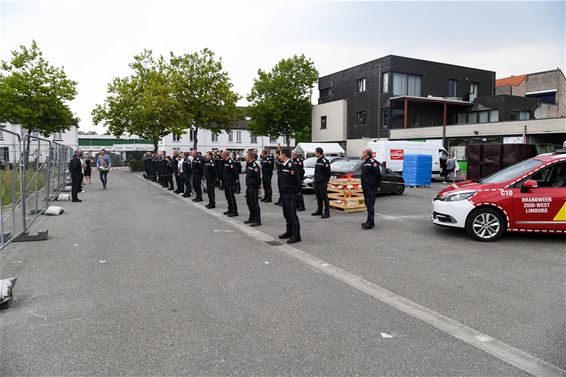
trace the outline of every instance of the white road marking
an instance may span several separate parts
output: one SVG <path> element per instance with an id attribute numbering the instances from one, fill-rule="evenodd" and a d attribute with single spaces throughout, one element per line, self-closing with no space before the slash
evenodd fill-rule
<path id="1" fill-rule="evenodd" d="M 264 264 L 268 265 L 271 263 L 269 261 L 265 261 Z"/>
<path id="2" fill-rule="evenodd" d="M 382 338 L 387 338 L 385 339 L 393 338 L 393 336 L 389 334 L 382 332 L 380 334 Z"/>
<path id="3" fill-rule="evenodd" d="M 233 230 L 229 230 L 215 229 L 214 232 L 226 233 L 230 233 L 234 231 Z"/>
<path id="4" fill-rule="evenodd" d="M 324 261 L 287 244 L 272 246 L 272 247 L 312 267 L 316 270 L 321 271 L 370 296 L 385 304 L 426 323 L 435 328 L 493 356 L 519 369 L 538 377 L 566 377 L 566 371 L 554 365 L 483 333 L 423 306 L 406 298 Z M 263 242 L 276 241 L 273 237 L 224 216 L 219 212 L 211 211 L 192 202 L 186 202 L 206 213 L 216 217 L 221 221 L 231 225 L 251 237 Z M 136 175 L 139 179 L 143 179 L 143 177 Z"/>
<path id="5" fill-rule="evenodd" d="M 97 262 L 101 263 L 105 263 L 108 261 L 106 260 L 100 260 Z"/>

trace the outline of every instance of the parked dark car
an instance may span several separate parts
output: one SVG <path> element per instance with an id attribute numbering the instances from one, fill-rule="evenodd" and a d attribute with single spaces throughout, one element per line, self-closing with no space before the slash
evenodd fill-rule
<path id="1" fill-rule="evenodd" d="M 333 162 L 331 165 L 331 178 L 361 178 L 361 168 L 364 161 L 359 158 L 348 158 Z M 380 193 L 385 193 L 399 195 L 403 194 L 405 187 L 403 178 L 400 174 L 393 172 L 379 163 L 380 170 L 382 177 L 380 185 L 378 189 Z"/>

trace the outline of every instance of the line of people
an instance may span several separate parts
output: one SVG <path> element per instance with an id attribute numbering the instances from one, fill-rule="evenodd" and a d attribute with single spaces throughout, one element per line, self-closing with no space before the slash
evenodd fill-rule
<path id="1" fill-rule="evenodd" d="M 227 210 L 222 213 L 230 218 L 240 216 L 235 195 L 240 193 L 240 176 L 242 172 L 240 160 L 228 151 L 206 152 L 204 157 L 197 151 L 178 153 L 174 151 L 172 156 L 167 156 L 165 152 L 146 155 L 144 159 L 145 178 L 155 182 L 186 197 L 190 197 L 194 189 L 196 197 L 192 201 L 197 202 L 203 201 L 203 190 L 208 195 L 207 209 L 216 208 L 215 188 L 223 189 L 227 203 Z M 300 224 L 297 211 L 304 211 L 305 207 L 302 189 L 302 182 L 304 178 L 304 161 L 296 152 L 284 147 L 278 154 L 277 161 L 264 150 L 259 161 L 257 152 L 251 150 L 246 153 L 245 180 L 246 188 L 245 195 L 250 217 L 244 222 L 252 227 L 261 226 L 260 192 L 263 188 L 264 195 L 261 201 L 266 203 L 271 202 L 273 194 L 271 184 L 274 170 L 277 170 L 277 183 L 279 191 L 279 199 L 274 204 L 281 206 L 286 223 L 286 231 L 278 237 L 286 240 L 289 244 L 301 241 Z M 330 218 L 330 208 L 327 187 L 331 174 L 329 161 L 325 158 L 322 148 L 317 148 L 315 154 L 317 158 L 314 176 L 314 185 L 317 201 L 317 210 L 310 215 Z M 368 219 L 362 226 L 363 230 L 374 227 L 373 208 L 380 178 L 377 162 L 373 159 L 371 150 L 365 150 L 361 156 L 366 160 L 362 168 L 362 187 L 368 208 Z M 177 187 L 176 191 L 173 184 L 174 177 Z"/>

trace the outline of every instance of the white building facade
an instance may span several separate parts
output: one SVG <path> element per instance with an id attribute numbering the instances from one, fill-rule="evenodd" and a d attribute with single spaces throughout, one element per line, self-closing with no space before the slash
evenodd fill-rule
<path id="1" fill-rule="evenodd" d="M 199 128 L 197 138 L 198 138 L 197 149 L 202 152 L 224 150 L 238 153 L 242 153 L 253 148 L 259 152 L 265 149 L 269 153 L 273 153 L 281 148 L 286 147 L 286 142 L 284 137 L 274 138 L 263 136 L 253 136 L 245 126 L 234 126 L 230 132 L 223 131 L 217 135 L 208 130 Z M 195 132 L 193 128 L 185 130 L 187 131 L 180 135 L 169 134 L 160 141 L 158 147 L 160 151 L 163 150 L 170 154 L 175 150 L 184 152 L 193 150 L 194 146 Z M 295 146 L 295 140 L 291 139 L 290 144 L 291 148 Z"/>
<path id="2" fill-rule="evenodd" d="M 27 129 L 18 124 L 7 123 L 0 125 L 0 160 L 8 162 L 13 162 L 18 160 L 20 151 L 20 147 L 18 144 L 18 138 L 12 134 L 15 133 L 20 135 L 22 141 L 28 133 Z M 55 133 L 48 137 L 44 137 L 37 132 L 33 132 L 31 136 L 65 145 L 75 149 L 78 145 L 78 125 L 72 125 L 69 130 Z M 30 144 L 31 154 L 36 153 L 33 148 L 38 149 L 35 145 L 37 143 L 37 139 L 32 138 L 32 143 Z M 41 148 L 44 149 L 44 144 L 49 145 L 45 142 L 42 142 Z"/>

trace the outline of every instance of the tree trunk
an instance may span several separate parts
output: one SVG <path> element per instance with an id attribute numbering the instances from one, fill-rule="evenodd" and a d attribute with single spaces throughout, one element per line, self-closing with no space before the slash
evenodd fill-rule
<path id="1" fill-rule="evenodd" d="M 290 148 L 290 139 L 289 135 L 285 135 L 286 142 L 287 148 Z"/>
<path id="2" fill-rule="evenodd" d="M 153 141 L 154 149 L 154 153 L 157 153 L 158 151 L 158 140 L 154 139 Z"/>
<path id="3" fill-rule="evenodd" d="M 198 132 L 199 128 L 195 126 L 194 135 L 194 142 L 193 149 L 196 150 L 197 150 L 198 140 Z"/>

